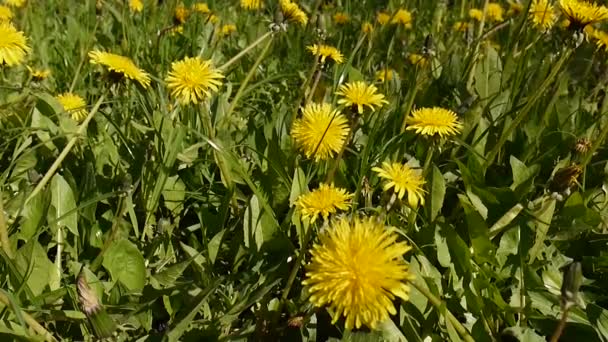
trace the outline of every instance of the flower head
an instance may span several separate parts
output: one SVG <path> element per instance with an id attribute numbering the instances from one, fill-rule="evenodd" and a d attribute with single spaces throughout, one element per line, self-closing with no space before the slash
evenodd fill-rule
<path id="1" fill-rule="evenodd" d="M 29 66 L 26 66 L 33 80 L 39 82 L 49 77 L 51 73 L 51 71 L 47 69 L 41 69 L 33 68 Z"/>
<path id="2" fill-rule="evenodd" d="M 462 125 L 459 121 L 457 115 L 453 111 L 437 107 L 431 108 L 423 108 L 413 111 L 407 120 L 407 130 L 414 130 L 419 134 L 433 136 L 438 134 L 440 137 L 454 135 L 460 132 Z"/>
<path id="3" fill-rule="evenodd" d="M 340 64 L 344 62 L 344 57 L 340 51 L 336 48 L 332 46 L 320 44 L 320 45 L 315 44 L 306 48 L 314 55 L 320 57 L 321 63 L 325 63 L 326 59 L 328 58 L 334 61 L 335 63 Z"/>
<path id="4" fill-rule="evenodd" d="M 469 23 L 464 21 L 457 21 L 453 26 L 453 30 L 459 32 L 465 32 L 467 31 L 469 27 Z"/>
<path id="5" fill-rule="evenodd" d="M 368 35 L 372 33 L 374 29 L 372 23 L 368 21 L 365 21 L 362 25 L 361 29 L 364 33 L 368 34 Z"/>
<path id="6" fill-rule="evenodd" d="M 170 90 L 172 96 L 177 98 L 183 104 L 193 103 L 195 104 L 208 98 L 212 91 L 216 92 L 222 84 L 221 79 L 224 77 L 221 72 L 214 68 L 210 60 L 204 60 L 199 57 L 186 57 L 185 59 L 172 63 L 172 68 L 165 80 Z"/>
<path id="7" fill-rule="evenodd" d="M 599 5 L 582 0 L 560 0 L 559 3 L 560 8 L 570 22 L 570 26 L 576 29 L 583 28 L 587 25 L 603 21 L 608 19 L 608 10 L 605 6 Z"/>
<path id="8" fill-rule="evenodd" d="M 477 21 L 481 21 L 483 17 L 483 11 L 479 9 L 475 8 L 469 10 L 469 17 Z"/>
<path id="9" fill-rule="evenodd" d="M 392 18 L 391 23 L 394 24 L 402 24 L 403 26 L 407 28 L 411 28 L 412 26 L 412 13 L 405 9 L 399 9 Z"/>
<path id="10" fill-rule="evenodd" d="M 0 21 L 7 21 L 12 19 L 14 15 L 12 11 L 9 7 L 2 5 L 0 5 Z"/>
<path id="11" fill-rule="evenodd" d="M 10 6 L 15 7 L 21 7 L 25 4 L 25 0 L 4 0 L 4 3 Z"/>
<path id="12" fill-rule="evenodd" d="M 390 81 L 394 78 L 394 74 L 396 74 L 395 70 L 394 70 L 390 68 L 384 68 L 382 69 L 377 71 L 375 75 L 376 80 L 380 81 L 381 82 Z"/>
<path id="13" fill-rule="evenodd" d="M 280 0 L 280 4 L 281 10 L 286 20 L 298 23 L 303 26 L 307 25 L 308 18 L 305 12 L 295 3 L 289 0 Z"/>
<path id="14" fill-rule="evenodd" d="M 359 114 L 363 113 L 364 106 L 368 107 L 373 111 L 375 110 L 374 106 L 380 107 L 384 104 L 389 103 L 385 99 L 384 95 L 377 92 L 379 90 L 373 85 L 369 85 L 361 81 L 355 81 L 357 82 L 352 82 L 341 85 L 336 93 L 338 95 L 343 97 L 338 100 L 338 104 L 342 104 L 348 106 L 356 107 Z"/>
<path id="15" fill-rule="evenodd" d="M 380 25 L 384 25 L 388 23 L 390 21 L 391 17 L 389 13 L 383 12 L 378 12 L 376 17 L 377 21 Z"/>
<path id="16" fill-rule="evenodd" d="M 490 21 L 496 22 L 500 22 L 504 21 L 503 14 L 504 14 L 504 10 L 500 4 L 496 3 L 488 3 L 487 9 L 486 10 L 487 16 Z"/>
<path id="17" fill-rule="evenodd" d="M 57 99 L 64 109 L 64 110 L 70 114 L 73 120 L 80 122 L 85 119 L 88 113 L 86 109 L 86 103 L 84 99 L 78 95 L 69 92 L 57 96 Z"/>
<path id="18" fill-rule="evenodd" d="M 315 161 L 326 160 L 332 157 L 342 149 L 346 141 L 349 131 L 348 121 L 345 116 L 337 111 L 329 103 L 317 104 L 313 103 L 307 105 L 303 110 L 303 114 L 302 118 L 296 120 L 293 124 L 291 133 L 294 140 L 299 149 L 304 152 L 306 158 L 314 158 Z"/>
<path id="19" fill-rule="evenodd" d="M 425 191 L 422 187 L 426 182 L 419 173 L 416 172 L 405 164 L 395 162 L 393 163 L 383 162 L 381 167 L 374 167 L 372 170 L 378 173 L 378 176 L 387 180 L 383 188 L 384 192 L 392 188 L 399 199 L 402 199 L 407 191 L 409 205 L 413 208 L 417 207 L 419 202 L 422 206 L 424 203 L 424 197 Z"/>
<path id="20" fill-rule="evenodd" d="M 134 12 L 140 12 L 142 11 L 144 6 L 142 0 L 129 0 L 129 8 Z"/>
<path id="21" fill-rule="evenodd" d="M 414 53 L 410 53 L 408 56 L 408 61 L 413 65 L 421 68 L 427 65 L 428 64 L 428 60 L 425 56 L 418 54 Z"/>
<path id="22" fill-rule="evenodd" d="M 542 31 L 546 31 L 550 29 L 554 24 L 556 20 L 556 17 L 553 5 L 550 4 L 548 0 L 533 0 L 529 12 L 529 18 L 534 26 Z"/>
<path id="23" fill-rule="evenodd" d="M 326 220 L 327 220 L 330 214 L 334 214 L 339 210 L 347 210 L 350 206 L 350 201 L 353 195 L 348 193 L 345 189 L 337 188 L 332 185 L 324 184 L 320 184 L 319 188 L 311 192 L 299 196 L 296 202 L 296 204 L 300 209 L 304 218 L 310 219 L 313 224 L 320 215 Z"/>
<path id="24" fill-rule="evenodd" d="M 590 32 L 589 36 L 594 39 L 596 44 L 598 48 L 599 49 L 603 48 L 606 51 L 608 51 L 608 34 L 604 31 L 595 29 Z"/>
<path id="25" fill-rule="evenodd" d="M 237 31 L 236 25 L 232 24 L 226 24 L 221 27 L 220 32 L 221 36 L 227 36 Z"/>
<path id="26" fill-rule="evenodd" d="M 516 0 L 507 0 L 507 1 L 509 5 L 509 9 L 507 13 L 507 15 L 513 16 L 511 15 L 517 15 L 523 12 L 524 10 L 524 6 Z"/>
<path id="27" fill-rule="evenodd" d="M 241 7 L 248 10 L 257 10 L 263 7 L 263 0 L 241 0 L 240 3 Z"/>
<path id="28" fill-rule="evenodd" d="M 186 7 L 183 3 L 179 3 L 176 7 L 174 11 L 174 21 L 177 25 L 181 25 L 185 23 L 190 14 L 189 10 Z"/>
<path id="29" fill-rule="evenodd" d="M 17 30 L 9 21 L 0 21 L 0 65 L 5 64 L 9 66 L 13 66 L 21 64 L 30 50 L 30 48 L 27 44 L 27 39 L 22 32 Z"/>
<path id="30" fill-rule="evenodd" d="M 342 25 L 348 23 L 349 19 L 349 17 L 346 13 L 342 12 L 337 12 L 333 17 L 334 20 L 336 24 Z"/>
<path id="31" fill-rule="evenodd" d="M 95 50 L 88 53 L 91 64 L 98 64 L 104 66 L 113 73 L 119 76 L 123 76 L 136 81 L 146 88 L 150 85 L 150 76 L 144 71 L 136 66 L 131 59 L 120 55 Z"/>
<path id="32" fill-rule="evenodd" d="M 312 258 L 310 263 L 306 268 L 306 278 L 303 282 L 311 295 L 308 300 L 318 307 L 327 306 L 335 324 L 341 316 L 345 316 L 345 325 L 346 329 L 359 328 L 364 325 L 373 328 L 397 312 L 391 301 L 397 297 L 407 301 L 409 297 L 409 288 L 405 281 L 413 279 L 402 256 L 412 248 L 404 242 L 397 242 L 398 235 L 393 227 L 386 227 L 376 218 L 342 218 L 333 222 L 330 227 L 319 236 L 319 243 L 314 245 L 311 251 Z"/>
<path id="33" fill-rule="evenodd" d="M 193 10 L 198 13 L 203 14 L 209 14 L 212 12 L 206 3 L 197 3 L 193 5 Z"/>

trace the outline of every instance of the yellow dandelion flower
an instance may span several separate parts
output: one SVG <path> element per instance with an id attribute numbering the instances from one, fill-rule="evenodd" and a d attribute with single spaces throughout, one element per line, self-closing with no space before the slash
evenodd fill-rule
<path id="1" fill-rule="evenodd" d="M 382 69 L 377 71 L 375 75 L 376 80 L 380 81 L 381 82 L 389 81 L 393 80 L 396 73 L 393 69 L 389 68 L 384 68 Z"/>
<path id="2" fill-rule="evenodd" d="M 550 4 L 548 0 L 533 0 L 529 12 L 529 20 L 532 22 L 533 26 L 543 31 L 549 30 L 554 24 L 556 20 L 556 17 L 553 5 Z"/>
<path id="3" fill-rule="evenodd" d="M 224 77 L 221 72 L 213 67 L 211 60 L 204 60 L 199 57 L 186 57 L 185 59 L 172 63 L 172 68 L 165 80 L 169 89 L 171 90 L 171 95 L 176 98 L 183 104 L 193 103 L 195 104 L 206 99 L 211 96 L 211 92 L 217 92 L 222 83 L 221 79 Z"/>
<path id="4" fill-rule="evenodd" d="M 521 13 L 524 11 L 524 6 L 516 0 L 508 0 L 509 8 L 507 15 L 511 16 L 520 14 Z"/>
<path id="5" fill-rule="evenodd" d="M 386 180 L 383 188 L 384 192 L 392 188 L 399 199 L 402 199 L 407 192 L 408 198 L 408 203 L 412 208 L 416 208 L 418 204 L 423 205 L 424 201 L 425 190 L 421 187 L 426 183 L 419 172 L 417 172 L 405 164 L 394 162 L 393 163 L 383 162 L 381 167 L 375 167 L 371 169 L 377 173 L 378 173 L 378 176 Z"/>
<path id="6" fill-rule="evenodd" d="M 414 53 L 410 53 L 408 56 L 408 60 L 412 65 L 420 67 L 425 67 L 428 63 L 428 59 L 422 55 Z"/>
<path id="7" fill-rule="evenodd" d="M 483 11 L 479 9 L 475 8 L 469 10 L 469 17 L 477 21 L 481 21 L 483 17 Z"/>
<path id="8" fill-rule="evenodd" d="M 236 25 L 232 24 L 226 24 L 222 26 L 220 30 L 220 35 L 224 37 L 236 32 L 237 28 Z"/>
<path id="9" fill-rule="evenodd" d="M 399 9 L 395 14 L 392 19 L 391 22 L 393 24 L 401 24 L 406 28 L 411 28 L 412 26 L 412 13 L 405 9 Z"/>
<path id="10" fill-rule="evenodd" d="M 606 51 L 608 51 L 608 33 L 604 31 L 594 29 L 589 35 L 590 37 L 594 39 L 598 49 L 602 49 L 602 48 Z M 591 26 L 586 26 L 589 27 Z"/>
<path id="11" fill-rule="evenodd" d="M 334 187 L 334 185 L 320 184 L 319 188 L 306 194 L 300 195 L 296 201 L 296 204 L 300 210 L 303 218 L 310 220 L 310 223 L 314 223 L 319 216 L 322 216 L 326 221 L 330 214 L 334 214 L 339 210 L 347 210 L 351 205 L 350 201 L 353 196 L 344 189 Z"/>
<path id="12" fill-rule="evenodd" d="M 143 9 L 144 5 L 142 0 L 129 0 L 129 8 L 134 12 L 139 12 L 143 11 Z"/>
<path id="13" fill-rule="evenodd" d="M 25 3 L 27 1 L 23 0 L 4 0 L 4 3 L 8 5 L 8 6 L 17 7 L 22 7 Z"/>
<path id="14" fill-rule="evenodd" d="M 191 13 L 189 11 L 184 4 L 180 3 L 176 7 L 174 11 L 174 22 L 179 25 L 184 24 Z"/>
<path id="15" fill-rule="evenodd" d="M 560 0 L 559 5 L 561 10 L 570 22 L 570 26 L 573 26 L 575 29 L 582 28 L 587 25 L 603 21 L 608 19 L 608 9 L 604 6 L 581 0 Z"/>
<path id="16" fill-rule="evenodd" d="M 305 12 L 295 3 L 289 0 L 280 0 L 280 4 L 281 10 L 286 20 L 298 23 L 303 26 L 307 25 L 308 18 Z"/>
<path id="17" fill-rule="evenodd" d="M 338 24 L 340 25 L 348 23 L 349 19 L 349 16 L 345 13 L 341 12 L 337 12 L 333 17 L 333 18 L 337 25 Z"/>
<path id="18" fill-rule="evenodd" d="M 175 36 L 179 34 L 182 34 L 184 30 L 184 26 L 182 25 L 177 25 L 179 26 L 174 26 L 170 28 L 169 29 L 169 33 L 171 37 Z"/>
<path id="19" fill-rule="evenodd" d="M 388 23 L 391 19 L 391 17 L 389 13 L 383 12 L 378 12 L 376 17 L 377 21 L 380 25 L 384 25 Z"/>
<path id="20" fill-rule="evenodd" d="M 27 39 L 22 32 L 17 30 L 9 21 L 0 21 L 0 65 L 5 64 L 9 66 L 13 66 L 21 64 L 30 50 L 30 48 L 27 44 Z"/>
<path id="21" fill-rule="evenodd" d="M 495 22 L 500 22 L 504 21 L 504 10 L 500 4 L 496 3 L 488 3 L 487 10 L 487 15 L 489 20 Z"/>
<path id="22" fill-rule="evenodd" d="M 361 28 L 364 33 L 368 34 L 368 35 L 372 33 L 374 29 L 372 23 L 368 21 L 367 21 L 362 24 L 362 28 Z"/>
<path id="23" fill-rule="evenodd" d="M 303 110 L 302 118 L 296 120 L 293 124 L 291 133 L 294 140 L 299 149 L 304 152 L 306 158 L 313 158 L 317 161 L 330 159 L 342 149 L 346 141 L 349 131 L 348 121 L 345 116 L 336 110 L 329 103 L 317 104 L 313 103 L 307 105 Z"/>
<path id="24" fill-rule="evenodd" d="M 453 26 L 453 30 L 459 32 L 465 32 L 467 31 L 469 27 L 469 23 L 467 22 L 461 21 L 457 21 Z"/>
<path id="25" fill-rule="evenodd" d="M 123 76 L 136 81 L 145 88 L 149 87 L 150 83 L 150 77 L 148 73 L 137 67 L 131 59 L 120 55 L 95 50 L 88 53 L 91 63 L 101 65 L 107 68 L 111 73 L 118 74 L 118 76 Z"/>
<path id="26" fill-rule="evenodd" d="M 342 64 L 344 60 L 344 57 L 340 51 L 336 48 L 332 46 L 320 44 L 320 45 L 315 44 L 307 47 L 307 50 L 311 51 L 314 56 L 320 57 L 321 63 L 325 63 L 326 59 L 330 59 L 334 61 L 334 62 L 338 64 Z"/>
<path id="27" fill-rule="evenodd" d="M 240 3 L 241 7 L 248 10 L 257 10 L 262 8 L 263 6 L 263 0 L 241 0 Z"/>
<path id="28" fill-rule="evenodd" d="M 209 14 L 211 13 L 210 9 L 206 3 L 197 3 L 193 5 L 193 10 L 198 13 L 203 14 Z"/>
<path id="29" fill-rule="evenodd" d="M 384 104 L 388 103 L 383 94 L 378 93 L 378 89 L 373 85 L 369 85 L 361 81 L 355 81 L 357 82 L 352 82 L 341 85 L 335 94 L 343 97 L 336 102 L 339 104 L 347 106 L 356 107 L 359 114 L 363 113 L 364 106 L 368 107 L 373 111 L 375 110 L 374 106 L 380 107 Z"/>
<path id="30" fill-rule="evenodd" d="M 39 82 L 49 77 L 51 73 L 51 71 L 47 69 L 41 69 L 33 68 L 29 66 L 26 66 L 33 80 Z"/>
<path id="31" fill-rule="evenodd" d="M 86 117 L 88 113 L 86 107 L 86 103 L 84 99 L 78 95 L 69 92 L 56 96 L 57 99 L 67 113 L 69 113 L 74 121 L 79 122 L 83 121 Z"/>
<path id="32" fill-rule="evenodd" d="M 210 14 L 208 17 L 208 22 L 213 23 L 211 24 L 215 24 L 219 22 L 220 20 L 218 16 L 214 14 Z"/>
<path id="33" fill-rule="evenodd" d="M 314 245 L 311 251 L 312 258 L 306 269 L 306 278 L 302 283 L 307 286 L 310 294 L 309 301 L 318 307 L 328 306 L 334 324 L 344 315 L 346 330 L 366 326 L 373 329 L 380 323 L 389 319 L 389 315 L 395 315 L 397 311 L 392 302 L 397 297 L 405 300 L 409 300 L 409 288 L 406 282 L 413 279 L 402 256 L 412 248 L 406 242 L 397 242 L 398 236 L 394 227 L 386 227 L 376 218 L 342 218 L 333 222 L 330 227 L 319 236 L 319 243 Z"/>
<path id="34" fill-rule="evenodd" d="M 11 8 L 8 7 L 3 5 L 0 5 L 0 21 L 8 21 L 12 19 L 14 15 L 11 9 Z"/>
<path id="35" fill-rule="evenodd" d="M 462 129 L 462 125 L 458 119 L 457 114 L 450 110 L 437 107 L 431 108 L 423 108 L 413 111 L 407 120 L 407 130 L 414 130 L 419 134 L 433 136 L 438 134 L 441 137 L 455 135 Z"/>

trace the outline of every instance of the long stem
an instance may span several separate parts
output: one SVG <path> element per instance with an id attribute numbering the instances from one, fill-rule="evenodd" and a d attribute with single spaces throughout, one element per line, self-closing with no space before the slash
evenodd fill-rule
<path id="1" fill-rule="evenodd" d="M 594 142 L 582 161 L 580 167 L 583 168 L 589 163 L 593 155 L 602 144 L 608 134 L 608 122 L 606 122 L 600 134 Z"/>
<path id="2" fill-rule="evenodd" d="M 330 184 L 333 180 L 334 175 L 337 170 L 342 159 L 346 148 L 350 143 L 353 137 L 355 132 L 358 128 L 358 113 L 354 110 L 351 109 L 351 126 L 348 133 L 347 137 L 334 162 L 330 170 L 327 175 L 325 183 Z"/>
<path id="3" fill-rule="evenodd" d="M 228 110 L 225 115 L 227 117 L 233 112 L 238 102 L 246 87 L 264 58 L 272 43 L 273 39 L 269 39 L 263 49 L 259 56 L 249 71 L 245 78 L 242 82 L 235 96 L 232 101 Z"/>
<path id="4" fill-rule="evenodd" d="M 287 299 L 292 286 L 306 254 L 307 248 L 311 235 L 311 234 L 314 229 L 311 224 L 308 228 L 304 236 L 296 262 L 293 267 L 289 276 L 281 297 L 283 303 Z"/>
<path id="5" fill-rule="evenodd" d="M 503 145 L 504 145 L 511 134 L 527 116 L 539 98 L 543 95 L 545 91 L 551 84 L 561 70 L 566 61 L 572 55 L 573 49 L 569 49 L 565 52 L 564 52 L 550 73 L 532 97 L 521 110 L 511 123 L 502 133 L 499 139 L 490 152 L 484 164 L 484 168 L 486 168 L 493 163 Z"/>
<path id="6" fill-rule="evenodd" d="M 304 105 L 306 105 L 311 101 L 315 91 L 317 87 L 320 80 L 321 74 L 322 76 L 322 72 L 321 70 L 317 70 L 313 84 L 307 97 Z"/>
<path id="7" fill-rule="evenodd" d="M 5 219 L 3 203 L 2 193 L 0 190 L 0 243 L 3 250 L 10 259 L 14 259 L 14 255 L 10 243 L 7 224 Z"/>
<path id="8" fill-rule="evenodd" d="M 49 331 L 48 331 L 41 325 L 31 316 L 27 313 L 11 305 L 11 301 L 9 299 L 4 293 L 0 291 L 0 302 L 7 307 L 11 307 L 15 310 L 19 310 L 19 313 L 24 320 L 30 327 L 34 332 L 43 337 L 45 341 L 52 342 L 57 341 Z"/>
<path id="9" fill-rule="evenodd" d="M 228 61 L 217 69 L 223 70 L 227 69 L 229 66 L 233 64 L 245 55 L 263 41 L 267 38 L 271 36 L 273 33 L 271 30 L 260 37 Z"/>
<path id="10" fill-rule="evenodd" d="M 86 130 L 89 123 L 92 119 L 99 109 L 106 95 L 101 95 L 100 97 L 74 135 L 69 141 L 63 150 L 41 180 L 37 185 L 32 192 L 26 199 L 24 203 L 24 206 L 28 204 L 46 185 L 50 180 L 60 166 L 64 159 L 65 159 L 80 137 Z"/>
<path id="11" fill-rule="evenodd" d="M 568 315 L 569 311 L 569 308 L 565 308 L 563 311 L 561 319 L 552 336 L 550 340 L 550 342 L 558 342 L 560 337 L 562 334 L 564 329 L 567 322 Z"/>
<path id="12" fill-rule="evenodd" d="M 417 290 L 425 296 L 433 306 L 440 310 L 445 308 L 446 314 L 446 318 L 453 326 L 465 342 L 475 342 L 475 341 L 464 326 L 462 324 L 447 308 L 443 307 L 443 302 L 429 291 L 426 287 L 420 284 L 415 281 L 409 283 Z"/>

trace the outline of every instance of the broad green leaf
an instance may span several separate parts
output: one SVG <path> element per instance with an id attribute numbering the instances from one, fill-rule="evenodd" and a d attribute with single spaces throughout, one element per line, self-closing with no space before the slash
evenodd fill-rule
<path id="1" fill-rule="evenodd" d="M 589 321 L 594 327 L 597 331 L 599 335 L 604 337 L 604 341 L 608 339 L 608 310 L 605 309 L 595 304 L 589 303 L 586 308 L 586 311 Z"/>
<path id="2" fill-rule="evenodd" d="M 530 224 L 536 232 L 534 245 L 532 247 L 529 252 L 529 264 L 533 263 L 544 246 L 546 236 L 552 220 L 556 204 L 556 200 L 551 197 L 545 197 L 541 202 L 540 207 L 531 214 L 533 218 L 530 222 Z"/>
<path id="3" fill-rule="evenodd" d="M 178 175 L 176 175 L 167 178 L 162 194 L 164 199 L 164 204 L 170 211 L 176 215 L 179 213 L 179 210 L 185 198 L 185 191 L 186 187 Z"/>
<path id="4" fill-rule="evenodd" d="M 504 330 L 503 333 L 514 337 L 520 342 L 546 342 L 545 338 L 537 334 L 533 329 L 526 327 L 516 326 L 518 327 L 511 327 Z"/>
<path id="5" fill-rule="evenodd" d="M 430 198 L 430 213 L 431 221 L 434 221 L 441 210 L 443 203 L 446 191 L 445 179 L 444 179 L 443 175 L 437 166 L 433 164 L 433 170 L 432 174 Z"/>
<path id="6" fill-rule="evenodd" d="M 51 181 L 51 210 L 53 210 L 53 216 L 55 219 L 55 225 L 59 228 L 67 227 L 74 235 L 79 235 L 78 228 L 77 206 L 76 205 L 73 192 L 70 186 L 60 174 L 55 174 Z"/>
<path id="7" fill-rule="evenodd" d="M 181 276 L 184 271 L 189 265 L 193 259 L 189 259 L 176 264 L 169 267 L 156 274 L 152 275 L 150 280 L 153 287 L 159 289 L 163 287 L 167 287 L 175 285 L 175 281 Z M 161 286 L 154 286 L 159 285 Z"/>
<path id="8" fill-rule="evenodd" d="M 104 255 L 103 261 L 102 265 L 110 274 L 114 282 L 120 281 L 125 287 L 132 291 L 137 292 L 142 290 L 146 281 L 146 270 L 143 257 L 137 246 L 125 239 L 113 242 Z"/>
<path id="9" fill-rule="evenodd" d="M 39 140 L 43 143 L 45 147 L 52 151 L 56 150 L 57 148 L 52 141 L 51 136 L 55 136 L 58 130 L 57 126 L 47 117 L 41 114 L 39 110 L 35 108 L 32 114 L 31 126 Z"/>
<path id="10" fill-rule="evenodd" d="M 20 226 L 19 237 L 27 241 L 36 235 L 41 226 L 44 222 L 46 210 L 47 212 L 48 199 L 46 191 L 41 191 L 33 197 L 23 210 L 22 214 L 22 220 Z"/>
<path id="11" fill-rule="evenodd" d="M 46 251 L 43 248 L 37 241 L 32 240 L 17 250 L 16 263 L 17 267 L 20 273 L 26 277 L 26 282 L 33 294 L 37 296 L 41 294 L 48 288 L 50 283 L 56 281 L 56 269 L 53 263 L 48 259 Z"/>
<path id="12" fill-rule="evenodd" d="M 474 208 L 465 196 L 459 195 L 460 202 L 464 209 L 467 226 L 473 249 L 473 256 L 481 261 L 493 263 L 495 260 L 495 247 L 492 243 L 489 237 L 489 230 L 484 219 Z"/>

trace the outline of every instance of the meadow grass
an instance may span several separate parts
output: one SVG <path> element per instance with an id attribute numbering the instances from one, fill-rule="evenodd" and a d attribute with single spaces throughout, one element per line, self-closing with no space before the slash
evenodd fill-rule
<path id="1" fill-rule="evenodd" d="M 608 341 L 607 169 L 608 34 L 604 32 L 608 9 L 578 0 L 384 0 L 211 0 L 207 1 L 59 0 L 4 0 L 0 12 L 0 58 L 3 64 L 0 91 L 0 333 L 2 340 L 255 341 Z"/>

